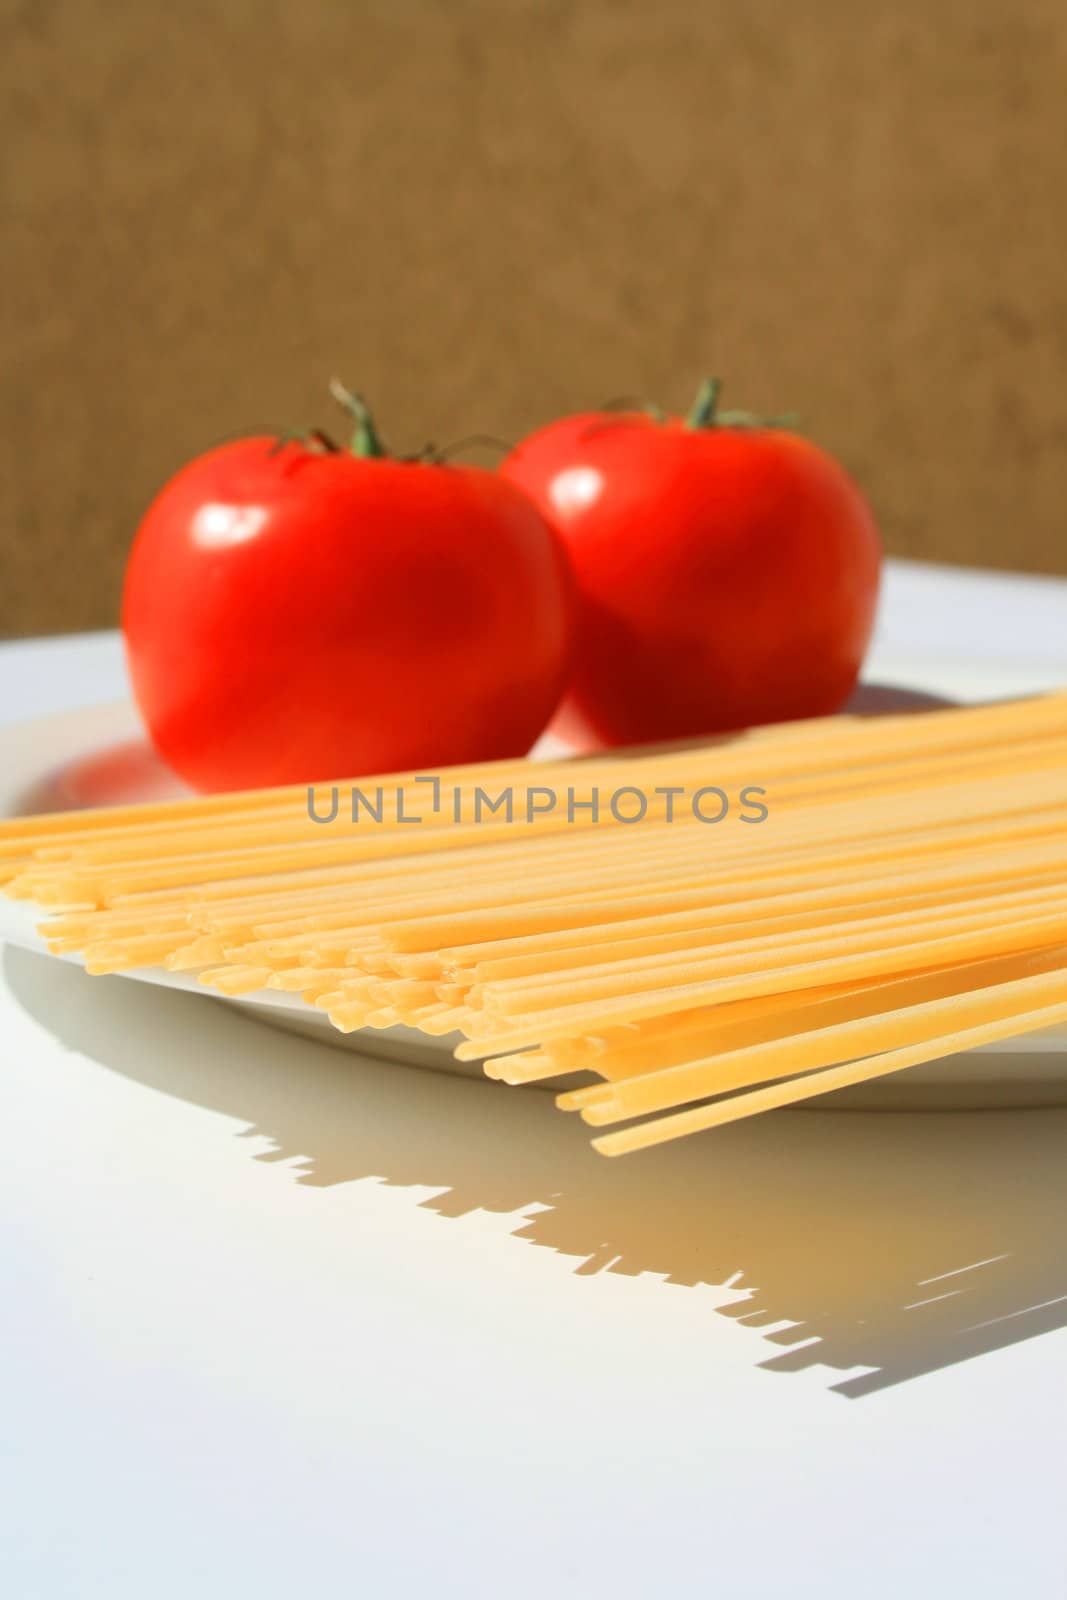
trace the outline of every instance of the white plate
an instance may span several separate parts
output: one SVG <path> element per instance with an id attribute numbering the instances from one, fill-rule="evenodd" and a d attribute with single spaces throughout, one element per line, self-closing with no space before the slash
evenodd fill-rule
<path id="1" fill-rule="evenodd" d="M 145 740 L 136 713 L 130 704 L 121 703 L 47 717 L 6 729 L 0 735 L 0 816 L 176 796 L 188 792 L 160 763 Z M 809 1104 L 846 1109 L 950 1109 L 1067 1103 L 1067 1029 L 1061 1028 L 990 1046 L 932 1063 Z M 99 980 L 120 983 L 136 980 L 197 993 L 214 1003 L 236 1006 L 262 1022 L 345 1048 L 465 1076 L 480 1076 L 478 1064 L 456 1062 L 451 1050 L 456 1038 L 435 1039 L 402 1027 L 340 1034 L 325 1017 L 284 992 L 267 990 L 231 999 L 208 993 L 192 975 L 142 968 L 127 976 Z M 41 912 L 0 895 L 0 939 L 31 950 L 46 951 L 35 930 Z M 861 692 L 866 706 L 897 706 L 903 697 L 895 691 L 868 689 Z M 966 680 L 957 664 L 953 686 L 966 699 Z M 991 688 L 983 679 L 977 699 Z"/>

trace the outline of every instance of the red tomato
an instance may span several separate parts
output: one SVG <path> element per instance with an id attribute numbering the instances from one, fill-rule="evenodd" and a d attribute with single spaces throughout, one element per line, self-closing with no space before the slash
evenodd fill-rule
<path id="1" fill-rule="evenodd" d="M 414 463 L 251 438 L 210 451 L 181 470 L 152 504 L 136 536 L 126 575 L 122 622 L 135 695 L 158 751 L 181 776 L 202 791 L 309 782 L 396 770 L 519 757 L 531 747 L 551 715 L 566 681 L 572 628 L 572 580 L 560 541 L 525 497 L 494 473 L 467 466 Z"/>
<path id="2" fill-rule="evenodd" d="M 715 385 L 708 385 L 689 420 L 636 413 L 594 413 L 563 419 L 531 435 L 502 463 L 501 472 L 529 495 L 567 540 L 580 591 L 579 627 L 571 683 L 556 720 L 556 731 L 580 748 L 686 738 L 757 724 L 832 713 L 845 702 L 856 680 L 871 635 L 882 556 L 875 522 L 856 485 L 830 456 L 793 432 L 715 413 Z"/>

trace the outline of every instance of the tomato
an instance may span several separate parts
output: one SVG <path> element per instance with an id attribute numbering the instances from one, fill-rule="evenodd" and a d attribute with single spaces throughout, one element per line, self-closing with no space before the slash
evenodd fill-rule
<path id="1" fill-rule="evenodd" d="M 572 632 L 573 582 L 559 538 L 518 489 L 487 469 L 389 459 L 362 413 L 354 453 L 256 436 L 222 446 L 189 463 L 158 495 L 138 530 L 127 569 L 122 620 L 134 693 L 158 751 L 174 770 L 199 790 L 218 790 L 356 777 L 370 773 L 519 757 L 531 748 L 554 709 L 566 681 Z"/>
<path id="2" fill-rule="evenodd" d="M 717 385 L 712 381 L 687 419 L 642 413 L 594 413 L 565 418 L 532 434 L 501 463 L 501 473 L 525 491 L 564 535 L 580 590 L 578 639 L 571 683 L 554 729 L 578 748 L 686 738 L 758 724 L 832 713 L 844 704 L 857 678 L 873 627 L 882 553 L 873 516 L 854 482 L 830 456 L 794 432 L 741 415 L 716 413 Z"/>

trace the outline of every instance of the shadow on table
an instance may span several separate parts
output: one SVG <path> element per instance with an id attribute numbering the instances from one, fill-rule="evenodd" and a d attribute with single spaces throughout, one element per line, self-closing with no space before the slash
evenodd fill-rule
<path id="1" fill-rule="evenodd" d="M 23 1007 L 71 1049 L 148 1087 L 231 1116 L 274 1145 L 256 1160 L 293 1160 L 299 1183 L 328 1186 L 362 1178 L 439 1191 L 419 1202 L 447 1219 L 478 1209 L 517 1215 L 514 1237 L 578 1259 L 577 1273 L 657 1273 L 670 1284 L 720 1286 L 724 1294 L 718 1313 L 762 1331 L 763 1367 L 785 1374 L 820 1364 L 851 1373 L 832 1387 L 855 1398 L 1067 1325 L 1067 1110 L 927 1114 L 777 1113 L 614 1162 L 594 1154 L 583 1126 L 558 1114 L 549 1095 L 386 1064 L 284 1035 L 211 1001 L 120 979 L 103 982 L 41 956 L 9 948 L 3 956 L 9 987 Z"/>

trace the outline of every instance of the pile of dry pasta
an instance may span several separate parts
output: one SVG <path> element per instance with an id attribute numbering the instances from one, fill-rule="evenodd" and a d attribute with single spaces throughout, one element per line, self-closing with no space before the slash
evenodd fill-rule
<path id="1" fill-rule="evenodd" d="M 874 718 L 841 717 L 764 729 L 688 750 L 623 752 L 576 762 L 506 764 L 360 782 L 354 822 L 345 786 L 278 790 L 9 821 L 0 828 L 0 877 L 9 895 L 37 902 L 53 914 L 41 930 L 55 953 L 77 952 L 93 974 L 165 965 L 230 996 L 272 987 L 296 994 L 343 1030 L 409 1025 L 431 1035 L 460 1034 L 456 1054 L 511 1084 L 576 1075 L 557 1103 L 599 1129 L 626 1124 L 593 1140 L 602 1153 L 617 1155 L 974 1047 L 1067 1021 L 1067 692 L 1026 701 Z M 712 823 L 719 802 L 689 803 L 695 791 L 734 799 L 743 788 L 763 794 L 758 827 L 732 809 Z M 507 787 L 515 805 L 471 816 L 479 793 L 496 798 Z"/>

